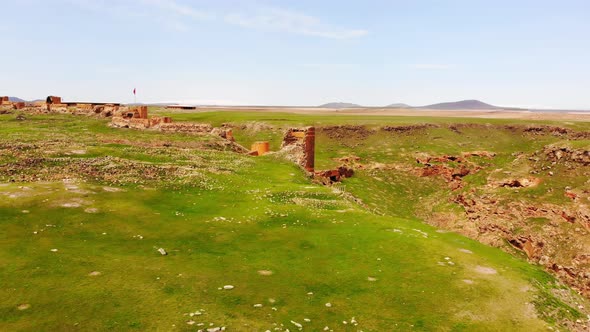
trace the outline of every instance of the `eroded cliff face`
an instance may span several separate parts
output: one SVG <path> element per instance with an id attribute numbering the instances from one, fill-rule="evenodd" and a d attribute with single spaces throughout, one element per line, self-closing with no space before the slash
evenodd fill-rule
<path id="1" fill-rule="evenodd" d="M 334 162 L 353 169 L 358 181 L 346 186 L 349 191 L 378 213 L 405 216 L 416 216 L 441 229 L 457 232 L 484 243 L 526 258 L 533 264 L 538 264 L 590 299 L 590 132 L 555 126 L 539 125 L 473 123 L 453 123 L 449 124 L 420 124 L 376 127 L 346 126 L 318 128 L 322 140 L 334 144 Z"/>
<path id="2" fill-rule="evenodd" d="M 446 156 L 419 160 L 425 165 L 418 174 L 422 176 L 442 176 L 453 190 L 467 186 L 468 190 L 452 195 L 450 201 L 461 208 L 462 212 L 456 213 L 430 211 L 422 214 L 426 221 L 438 227 L 456 231 L 486 244 L 511 250 L 515 249 L 522 252 L 530 262 L 541 265 L 586 296 L 590 298 L 590 188 L 587 181 L 580 182 L 580 178 L 590 174 L 590 150 L 561 144 L 553 144 L 529 155 L 517 153 L 510 164 L 515 168 L 490 170 L 484 185 L 467 185 L 462 181 L 463 177 L 485 167 Z M 460 166 L 448 167 L 449 160 Z M 555 181 L 544 181 L 543 177 L 555 178 Z M 430 160 L 441 162 L 436 165 L 429 164 Z M 555 200 L 556 195 L 562 196 L 564 200 Z"/>

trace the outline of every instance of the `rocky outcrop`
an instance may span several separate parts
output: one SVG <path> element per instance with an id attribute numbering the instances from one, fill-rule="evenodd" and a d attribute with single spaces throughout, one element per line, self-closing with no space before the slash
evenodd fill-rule
<path id="1" fill-rule="evenodd" d="M 590 210 L 586 205 L 582 204 L 572 207 L 565 207 L 553 204 L 534 204 L 521 201 L 510 201 L 491 195 L 459 194 L 452 201 L 463 207 L 469 223 L 475 228 L 471 233 L 468 228 L 459 227 L 459 223 L 452 225 L 458 231 L 487 244 L 500 247 L 507 243 L 514 248 L 523 252 L 530 261 L 543 265 L 547 269 L 555 273 L 564 281 L 585 295 L 590 297 L 590 248 L 590 244 L 585 240 L 590 233 Z"/>
<path id="2" fill-rule="evenodd" d="M 585 166 L 590 165 L 590 150 L 584 149 L 575 149 L 568 146 L 553 145 L 549 145 L 544 148 L 542 152 L 545 157 L 550 161 L 555 162 L 563 162 L 561 163 L 569 162 L 581 164 Z"/>
<path id="3" fill-rule="evenodd" d="M 466 158 L 474 156 L 486 156 L 490 158 L 494 156 L 495 154 L 488 152 L 479 152 L 471 153 L 464 153 L 462 157 L 449 155 L 437 156 L 432 156 L 425 154 L 419 154 L 416 158 L 416 162 L 425 166 L 415 169 L 415 173 L 421 177 L 430 177 L 437 176 L 443 178 L 448 184 L 450 189 L 455 190 L 463 187 L 462 178 L 470 174 L 474 174 L 482 168 Z"/>

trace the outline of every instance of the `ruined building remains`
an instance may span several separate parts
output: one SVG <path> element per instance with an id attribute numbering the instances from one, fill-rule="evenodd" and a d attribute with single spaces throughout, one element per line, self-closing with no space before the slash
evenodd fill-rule
<path id="1" fill-rule="evenodd" d="M 281 151 L 287 152 L 287 158 L 299 165 L 309 173 L 313 174 L 315 170 L 315 127 L 307 127 L 305 128 L 294 128 L 288 129 L 284 136 L 281 147 Z"/>
<path id="2" fill-rule="evenodd" d="M 269 142 L 267 141 L 258 141 L 253 143 L 249 154 L 255 156 L 261 156 L 269 152 L 270 150 Z"/>
<path id="3" fill-rule="evenodd" d="M 17 110 L 21 109 L 25 107 L 25 103 L 23 102 L 11 102 L 8 96 L 0 96 L 0 114 L 9 112 L 12 110 Z"/>

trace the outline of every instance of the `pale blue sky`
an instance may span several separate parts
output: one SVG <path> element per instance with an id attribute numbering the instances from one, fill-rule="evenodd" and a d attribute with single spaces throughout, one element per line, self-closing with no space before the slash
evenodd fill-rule
<path id="1" fill-rule="evenodd" d="M 315 105 L 335 100 L 378 106 L 399 102 L 420 105 L 460 99 L 479 99 L 496 105 L 590 109 L 590 0 L 562 1 L 394 0 L 334 1 L 308 0 L 290 1 L 268 0 L 244 1 L 217 0 L 0 0 L 2 47 L 0 54 L 0 93 L 30 99 L 54 94 L 68 100 L 133 102 L 132 88 L 138 88 L 138 102 L 188 102 L 272 105 Z"/>

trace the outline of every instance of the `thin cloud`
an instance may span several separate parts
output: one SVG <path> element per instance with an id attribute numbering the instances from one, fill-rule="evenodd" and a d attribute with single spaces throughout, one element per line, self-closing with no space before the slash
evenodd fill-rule
<path id="1" fill-rule="evenodd" d="M 193 21 L 214 20 L 228 24 L 249 28 L 270 31 L 279 31 L 302 35 L 332 39 L 351 39 L 363 37 L 369 33 L 365 29 L 351 29 L 329 24 L 314 16 L 279 8 L 259 8 L 251 11 L 232 13 L 217 13 L 210 11 L 202 10 L 176 0 L 121 0 L 113 4 L 108 0 L 64 0 L 68 3 L 86 10 L 105 13 L 115 16 L 135 16 L 150 17 L 168 28 L 180 31 L 188 31 L 188 22 Z"/>
<path id="2" fill-rule="evenodd" d="M 283 31 L 297 34 L 334 39 L 345 39 L 358 38 L 368 34 L 368 30 L 356 29 L 348 29 L 324 23 L 319 18 L 312 16 L 288 10 L 273 8 L 259 9 L 255 14 L 236 13 L 232 13 L 225 16 L 225 20 L 227 23 L 244 27 L 272 31 Z"/>
<path id="3" fill-rule="evenodd" d="M 305 63 L 299 65 L 300 67 L 316 69 L 341 69 L 354 68 L 359 66 L 355 64 L 337 63 Z"/>
<path id="4" fill-rule="evenodd" d="M 174 0 L 121 0 L 114 3 L 108 0 L 64 0 L 69 4 L 74 5 L 83 10 L 101 13 L 120 18 L 135 18 L 133 17 L 149 18 L 159 23 L 166 28 L 179 31 L 185 31 L 189 29 L 183 20 L 209 20 L 215 18 L 214 14 L 206 11 L 202 11 L 187 5 L 184 5 Z"/>
<path id="5" fill-rule="evenodd" d="M 143 3 L 154 6 L 173 14 L 188 17 L 194 19 L 201 20 L 205 20 L 214 18 L 214 15 L 210 12 L 198 10 L 193 7 L 186 5 L 181 4 L 174 0 L 141 0 Z"/>
<path id="6" fill-rule="evenodd" d="M 124 18 L 133 17 L 144 17 L 146 14 L 135 0 L 122 0 L 114 3 L 107 0 L 65 0 L 66 3 L 77 7 L 83 10 L 100 13 L 104 13 L 111 16 Z"/>
<path id="7" fill-rule="evenodd" d="M 449 64 L 429 64 L 425 63 L 427 64 L 414 64 L 410 65 L 411 68 L 419 70 L 446 70 L 451 69 L 456 66 Z"/>

